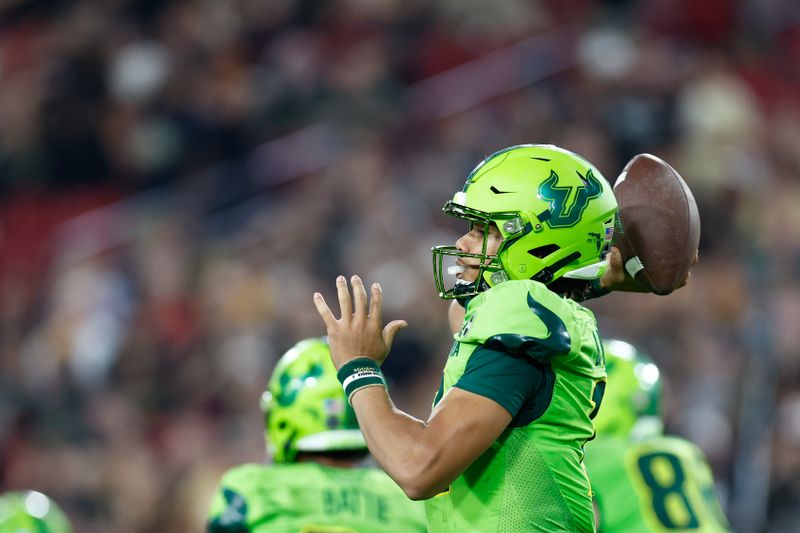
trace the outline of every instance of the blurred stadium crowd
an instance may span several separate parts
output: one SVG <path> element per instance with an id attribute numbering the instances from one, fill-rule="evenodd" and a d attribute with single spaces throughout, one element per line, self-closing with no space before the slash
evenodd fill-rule
<path id="1" fill-rule="evenodd" d="M 617 293 L 592 303 L 604 334 L 635 342 L 659 364 L 669 385 L 665 415 L 668 430 L 693 440 L 709 455 L 728 514 L 738 531 L 796 531 L 800 520 L 800 119 L 800 4 L 792 0 L 509 0 L 505 2 L 393 0 L 16 1 L 0 3 L 0 466 L 0 490 L 37 489 L 56 499 L 80 532 L 200 531 L 213 489 L 226 467 L 265 458 L 258 399 L 276 358 L 299 339 L 324 332 L 310 300 L 314 289 L 332 295 L 334 275 L 355 273 L 383 283 L 388 316 L 409 320 L 386 366 L 403 408 L 426 414 L 449 346 L 444 304 L 434 294 L 429 247 L 454 242 L 460 229 L 439 212 L 476 162 L 499 147 L 526 142 L 551 142 L 585 155 L 613 182 L 625 162 L 639 151 L 656 153 L 677 167 L 695 192 L 703 221 L 700 261 L 687 288 L 667 297 Z"/>

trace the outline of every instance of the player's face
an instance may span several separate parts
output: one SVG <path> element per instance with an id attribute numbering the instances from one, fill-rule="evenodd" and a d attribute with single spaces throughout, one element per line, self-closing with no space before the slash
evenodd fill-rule
<path id="1" fill-rule="evenodd" d="M 482 253 L 483 249 L 484 237 L 487 237 L 486 249 L 485 253 L 492 256 L 496 255 L 502 242 L 503 238 L 496 225 L 493 222 L 488 225 L 477 223 L 471 223 L 469 231 L 456 241 L 456 246 L 461 252 L 478 254 Z M 457 278 L 470 282 L 476 281 L 478 274 L 478 268 L 480 261 L 474 258 L 465 258 L 461 257 L 456 260 L 456 264 L 467 268 L 465 272 L 457 274 Z"/>

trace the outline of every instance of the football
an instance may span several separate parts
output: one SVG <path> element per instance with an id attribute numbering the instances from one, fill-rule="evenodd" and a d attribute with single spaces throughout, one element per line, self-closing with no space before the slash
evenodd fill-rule
<path id="1" fill-rule="evenodd" d="M 679 173 L 661 158 L 648 154 L 638 154 L 629 161 L 618 178 L 613 189 L 619 205 L 619 217 L 612 244 L 620 249 L 624 266 L 628 274 L 656 294 L 667 295 L 680 286 L 693 264 L 700 237 L 700 220 L 696 202 L 691 191 Z"/>

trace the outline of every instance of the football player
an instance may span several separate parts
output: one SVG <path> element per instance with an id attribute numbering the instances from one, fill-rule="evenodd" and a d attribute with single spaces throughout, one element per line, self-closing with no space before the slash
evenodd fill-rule
<path id="1" fill-rule="evenodd" d="M 72 529 L 66 516 L 54 501 L 42 493 L 34 491 L 16 491 L 0 494 L 0 532 L 17 533 L 71 533 Z"/>
<path id="2" fill-rule="evenodd" d="M 206 530 L 215 533 L 301 532 L 306 533 L 344 533 L 419 532 L 427 530 L 422 505 L 409 500 L 388 476 L 377 468 L 364 466 L 369 453 L 351 407 L 347 403 L 330 358 L 328 346 L 324 339 L 308 339 L 300 342 L 282 356 L 275 368 L 261 403 L 265 418 L 267 446 L 275 464 L 247 464 L 236 467 L 226 473 L 213 500 Z"/>
<path id="3" fill-rule="evenodd" d="M 605 345 L 607 384 L 602 406 L 595 420 L 597 438 L 586 445 L 585 463 L 593 486 L 598 514 L 598 530 L 603 533 L 624 533 L 692 531 L 699 533 L 726 532 L 730 530 L 715 493 L 712 474 L 702 451 L 689 441 L 676 437 L 662 435 L 663 424 L 659 415 L 660 393 L 660 380 L 658 368 L 643 356 L 629 343 L 610 339 Z"/>
<path id="4" fill-rule="evenodd" d="M 403 320 L 382 324 L 380 285 L 372 284 L 369 297 L 360 277 L 351 277 L 352 293 L 343 275 L 336 280 L 341 317 L 337 319 L 319 292 L 313 300 L 328 330 L 332 357 L 373 456 L 410 497 L 425 500 L 430 531 L 472 532 L 519 531 L 594 531 L 594 519 L 589 481 L 582 463 L 584 443 L 595 433 L 591 422 L 602 395 L 605 375 L 602 349 L 594 315 L 575 301 L 585 297 L 585 288 L 603 276 L 613 233 L 617 204 L 609 184 L 595 166 L 576 154 L 551 145 L 517 145 L 487 157 L 469 175 L 464 186 L 444 208 L 445 213 L 468 223 L 468 231 L 452 246 L 434 246 L 434 276 L 441 298 L 457 300 L 466 310 L 447 360 L 431 414 L 424 422 L 395 409 L 386 389 L 380 369 L 397 331 L 406 325 Z M 444 281 L 448 275 L 456 279 L 452 285 Z"/>

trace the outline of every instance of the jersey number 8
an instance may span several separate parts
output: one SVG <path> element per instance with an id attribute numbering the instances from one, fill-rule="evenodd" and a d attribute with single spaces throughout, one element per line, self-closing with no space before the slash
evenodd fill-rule
<path id="1" fill-rule="evenodd" d="M 667 529 L 701 529 L 702 507 L 708 510 L 703 515 L 715 520 L 719 529 L 724 530 L 725 519 L 719 521 L 718 510 L 713 485 L 701 486 L 702 480 L 687 476 L 684 466 L 678 456 L 665 452 L 655 452 L 639 456 L 637 463 L 642 479 L 649 489 L 653 510 L 661 525 Z M 700 501 L 694 494 L 700 494 Z M 692 492 L 691 487 L 697 487 Z"/>

